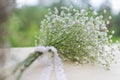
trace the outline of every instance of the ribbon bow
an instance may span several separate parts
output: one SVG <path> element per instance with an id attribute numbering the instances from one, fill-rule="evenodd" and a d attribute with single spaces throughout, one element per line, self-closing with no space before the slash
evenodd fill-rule
<path id="1" fill-rule="evenodd" d="M 42 71 L 40 78 L 40 80 L 50 80 L 50 76 L 53 69 L 55 70 L 56 78 L 58 80 L 67 80 L 65 75 L 64 72 L 63 65 L 61 60 L 57 52 L 57 49 L 55 47 L 51 46 L 43 47 L 45 46 L 39 46 L 34 50 L 37 52 L 42 52 L 43 53 L 42 56 L 39 57 L 38 60 L 41 64 L 45 65 L 44 69 Z"/>

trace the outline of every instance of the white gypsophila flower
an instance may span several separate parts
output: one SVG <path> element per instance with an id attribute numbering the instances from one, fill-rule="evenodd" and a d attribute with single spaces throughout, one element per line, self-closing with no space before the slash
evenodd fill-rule
<path id="1" fill-rule="evenodd" d="M 111 16 L 108 17 L 111 21 L 112 17 Z"/>
<path id="2" fill-rule="evenodd" d="M 95 11 L 92 13 L 95 15 L 99 14 Z"/>
<path id="3" fill-rule="evenodd" d="M 104 13 L 108 12 L 106 11 L 108 10 L 104 9 Z"/>
<path id="4" fill-rule="evenodd" d="M 110 24 L 110 22 L 111 21 L 107 20 L 106 24 Z"/>
<path id="5" fill-rule="evenodd" d="M 108 30 L 106 26 L 106 22 L 108 25 L 110 22 L 108 19 L 107 22 L 103 19 L 103 16 L 92 10 L 86 11 L 88 10 L 80 9 L 76 9 L 70 6 L 71 7 L 61 7 L 60 11 L 59 9 L 58 11 L 56 7 L 55 10 L 49 10 L 49 12 L 46 16 L 44 20 L 41 22 L 39 35 L 39 39 L 36 41 L 38 45 L 48 46 L 52 46 L 56 47 L 60 55 L 61 56 L 73 61 L 81 63 L 98 63 L 103 65 L 108 68 L 111 65 L 109 64 L 114 62 L 114 56 L 112 55 L 114 51 L 115 51 L 111 46 L 112 46 L 112 36 L 108 37 Z M 104 48 L 105 45 L 109 45 L 109 46 L 113 51 L 106 51 Z M 76 57 L 77 55 L 77 59 Z M 112 54 L 109 54 L 110 53 Z M 111 57 L 112 56 L 112 59 Z"/>
<path id="6" fill-rule="evenodd" d="M 116 32 L 113 30 L 112 33 L 113 34 Z"/>

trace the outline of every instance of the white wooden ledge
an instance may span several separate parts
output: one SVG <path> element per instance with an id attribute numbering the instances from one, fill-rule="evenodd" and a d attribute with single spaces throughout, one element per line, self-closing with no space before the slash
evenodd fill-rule
<path id="1" fill-rule="evenodd" d="M 83 65 L 76 65 L 75 63 L 67 62 L 63 62 L 64 64 L 64 69 L 67 76 L 68 80 L 120 80 L 120 61 L 117 62 L 119 63 L 112 65 L 111 66 L 111 70 L 109 71 L 105 71 L 103 68 L 103 67 L 96 65 L 89 65 L 91 64 Z M 22 79 L 23 80 L 39 80 L 40 75 L 41 71 L 43 68 L 37 60 L 27 69 L 27 71 L 23 74 Z M 11 47 L 10 52 L 13 56 L 14 54 L 18 60 L 19 61 L 21 61 L 25 59 L 28 55 L 34 51 L 34 48 L 30 48 L 32 47 L 28 48 L 12 48 Z M 54 72 L 51 77 L 51 80 L 56 80 L 55 77 Z M 9 65 L 13 65 L 11 64 L 15 62 L 15 61 L 11 61 L 10 60 Z"/>

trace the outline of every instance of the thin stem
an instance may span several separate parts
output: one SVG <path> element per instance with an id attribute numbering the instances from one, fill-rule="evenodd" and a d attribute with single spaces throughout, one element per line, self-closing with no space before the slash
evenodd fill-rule
<path id="1" fill-rule="evenodd" d="M 18 74 L 17 79 L 15 80 L 20 80 L 21 77 L 23 73 L 35 60 L 41 55 L 42 55 L 42 52 L 36 52 L 34 53 L 29 55 L 28 58 L 27 58 L 23 61 L 17 65 L 14 71 L 15 74 L 18 70 L 19 71 Z"/>

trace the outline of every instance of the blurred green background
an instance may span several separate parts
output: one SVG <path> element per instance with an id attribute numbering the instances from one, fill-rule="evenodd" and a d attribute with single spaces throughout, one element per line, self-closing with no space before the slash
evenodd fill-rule
<path id="1" fill-rule="evenodd" d="M 81 4 L 82 9 L 83 8 L 87 8 L 86 9 L 90 7 L 92 7 L 92 5 L 91 5 L 89 0 L 80 0 L 81 2 L 81 3 L 76 5 L 77 4 L 74 4 L 71 0 L 71 2 L 68 0 L 57 0 L 57 1 L 52 3 L 48 5 L 44 4 L 42 4 L 47 2 L 44 2 L 44 0 L 40 0 L 36 3 L 38 4 L 32 5 L 24 5 L 20 7 L 18 7 L 17 0 L 14 7 L 14 10 L 11 16 L 10 17 L 8 31 L 9 32 L 8 39 L 8 44 L 9 42 L 10 46 L 15 47 L 21 47 L 32 46 L 36 46 L 34 45 L 35 35 L 38 31 L 39 33 L 39 28 L 41 20 L 43 20 L 44 16 L 44 15 L 48 13 L 48 8 L 53 8 L 55 7 L 60 8 L 60 6 L 67 6 L 72 5 L 77 8 Z M 98 10 L 97 8 L 98 13 L 104 15 L 104 20 L 105 18 L 107 19 L 110 15 L 112 16 L 112 20 L 109 22 L 112 22 L 108 25 L 107 26 L 109 30 L 115 30 L 115 33 L 113 37 L 113 42 L 116 42 L 114 41 L 119 40 L 120 42 L 120 12 L 116 14 L 113 13 L 112 8 L 110 4 L 108 5 L 106 5 L 106 1 L 108 3 L 110 3 L 109 0 L 105 0 L 101 5 L 101 7 L 100 5 Z M 105 10 L 106 8 L 107 12 L 108 13 L 104 14 L 103 13 Z M 47 1 L 51 2 L 49 0 Z M 43 1 L 43 3 L 41 2 Z"/>

